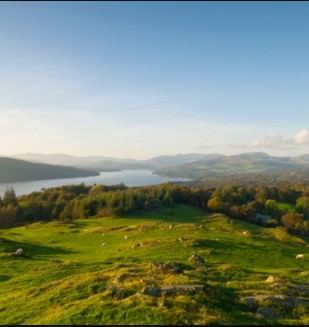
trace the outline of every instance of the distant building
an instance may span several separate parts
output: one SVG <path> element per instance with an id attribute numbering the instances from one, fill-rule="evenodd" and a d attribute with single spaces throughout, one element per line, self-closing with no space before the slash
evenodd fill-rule
<path id="1" fill-rule="evenodd" d="M 259 224 L 264 224 L 268 221 L 272 219 L 272 217 L 267 215 L 257 214 L 256 214 L 255 218 L 255 222 Z"/>

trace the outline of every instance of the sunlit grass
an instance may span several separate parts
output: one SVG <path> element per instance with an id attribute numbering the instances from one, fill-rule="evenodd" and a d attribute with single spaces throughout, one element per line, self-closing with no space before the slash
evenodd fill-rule
<path id="1" fill-rule="evenodd" d="M 295 254 L 306 252 L 307 240 L 303 237 L 301 242 L 292 238 L 286 243 L 275 238 L 273 228 L 266 228 L 231 219 L 222 215 L 210 215 L 193 207 L 177 205 L 119 218 L 108 217 L 75 221 L 67 224 L 52 222 L 39 223 L 0 231 L 0 258 L 1 267 L 0 278 L 0 320 L 2 324 L 147 324 L 230 324 L 262 324 L 250 311 L 239 304 L 239 297 L 272 292 L 265 281 L 270 275 L 296 279 L 305 283 L 308 279 L 309 264 L 307 260 L 295 261 Z M 176 284 L 204 285 L 205 291 L 172 294 L 153 297 L 142 293 L 143 287 Z M 152 267 L 152 262 L 179 265 L 183 271 L 177 273 Z M 203 256 L 205 264 L 196 265 L 188 260 L 194 253 Z M 300 324 L 306 320 L 305 314 L 299 314 L 299 321 L 295 313 L 293 317 L 287 317 L 285 321 Z M 19 248 L 23 248 L 25 256 L 21 257 L 9 256 Z M 117 278 L 122 275 L 126 276 L 121 282 Z"/>

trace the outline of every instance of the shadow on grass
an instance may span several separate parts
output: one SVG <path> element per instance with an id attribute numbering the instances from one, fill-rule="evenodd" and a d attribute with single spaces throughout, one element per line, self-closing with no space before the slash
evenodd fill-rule
<path id="1" fill-rule="evenodd" d="M 74 251 L 66 249 L 61 247 L 51 246 L 46 246 L 41 244 L 29 242 L 17 242 L 10 240 L 6 239 L 2 244 L 4 248 L 4 252 L 8 255 L 5 257 L 15 260 L 21 260 L 25 259 L 36 260 L 48 259 L 57 255 L 63 255 L 68 254 L 79 253 L 78 251 Z M 14 255 L 18 248 L 23 250 L 23 255 Z"/>
<path id="2" fill-rule="evenodd" d="M 0 282 L 4 282 L 11 279 L 11 276 L 5 275 L 0 275 Z"/>
<path id="3" fill-rule="evenodd" d="M 159 220 L 157 221 L 172 223 L 170 222 L 183 223 L 201 223 L 202 219 L 205 219 L 205 217 L 208 213 L 196 207 L 191 206 L 182 204 L 173 204 L 169 206 L 163 206 L 146 210 L 137 210 L 129 214 L 125 214 L 118 218 L 150 219 Z"/>

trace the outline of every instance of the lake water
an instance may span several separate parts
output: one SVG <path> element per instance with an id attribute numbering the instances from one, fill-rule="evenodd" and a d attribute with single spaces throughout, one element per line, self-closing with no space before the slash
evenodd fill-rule
<path id="1" fill-rule="evenodd" d="M 153 174 L 152 171 L 146 170 L 121 170 L 123 171 L 109 172 L 101 172 L 99 176 L 86 177 L 74 178 L 58 179 L 42 180 L 22 182 L 0 183 L 0 196 L 2 197 L 8 186 L 13 188 L 17 196 L 24 194 L 29 194 L 35 191 L 41 191 L 42 188 L 49 188 L 59 186 L 83 183 L 88 186 L 95 184 L 112 185 L 123 183 L 128 187 L 135 186 L 155 185 L 168 182 L 179 181 L 188 181 L 188 179 L 175 178 L 163 177 Z"/>

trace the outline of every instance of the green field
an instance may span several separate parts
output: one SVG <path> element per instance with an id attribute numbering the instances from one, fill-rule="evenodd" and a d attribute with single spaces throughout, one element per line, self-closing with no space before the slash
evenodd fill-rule
<path id="1" fill-rule="evenodd" d="M 89 219 L 65 223 L 57 222 L 42 222 L 20 227 L 0 230 L 0 283 L 0 324 L 5 325 L 21 324 L 44 325 L 117 325 L 121 324 L 172 325 L 212 324 L 221 325 L 248 325 L 281 324 L 300 325 L 309 324 L 309 282 L 308 239 L 288 235 L 279 241 L 275 236 L 275 229 L 253 225 L 218 214 L 209 215 L 204 211 L 184 205 L 174 205 L 148 212 L 142 212 L 125 217 Z M 258 305 L 259 309 L 251 307 L 241 298 L 260 295 L 283 295 L 295 304 L 284 306 L 267 299 Z M 204 259 L 204 263 L 196 263 L 188 260 L 194 254 Z M 157 296 L 146 293 L 145 289 L 159 289 L 161 293 Z M 24 256 L 11 256 L 19 247 L 24 250 Z M 294 259 L 298 253 L 304 253 L 306 257 L 302 260 Z M 267 312 L 275 312 L 273 317 L 267 318 Z M 265 282 L 272 275 L 273 282 Z M 263 308 L 266 314 L 258 315 Z M 192 290 L 188 286 L 199 286 Z"/>
<path id="2" fill-rule="evenodd" d="M 279 202 L 278 205 L 278 209 L 283 211 L 286 212 L 295 212 L 295 205 L 294 205 L 287 203 Z"/>

